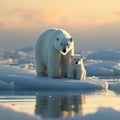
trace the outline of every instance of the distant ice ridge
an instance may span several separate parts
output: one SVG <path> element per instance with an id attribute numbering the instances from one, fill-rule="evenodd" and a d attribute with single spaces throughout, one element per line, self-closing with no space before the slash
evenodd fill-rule
<path id="1" fill-rule="evenodd" d="M 87 71 L 87 75 L 90 76 L 95 76 L 108 78 L 112 77 L 116 78 L 120 78 L 120 49 L 97 49 L 99 50 L 94 50 L 93 51 L 91 50 L 78 52 L 84 55 L 83 56 L 87 57 L 86 58 L 85 62 L 84 60 L 86 67 Z M 78 51 L 77 49 L 76 52 Z"/>
<path id="2" fill-rule="evenodd" d="M 112 77 L 116 78 L 114 77 L 118 78 L 120 74 L 120 68 L 119 63 L 120 65 L 119 61 L 110 61 L 96 60 L 86 60 L 85 65 L 86 65 L 87 75 L 90 76 L 106 77 L 108 78 Z"/>
<path id="3" fill-rule="evenodd" d="M 95 51 L 94 50 L 92 54 L 87 55 L 87 59 L 91 59 L 104 60 L 110 61 L 113 60 L 111 61 L 116 60 L 120 60 L 120 49 L 99 49 Z"/>
<path id="4" fill-rule="evenodd" d="M 23 64 L 28 64 L 33 63 L 33 50 L 32 52 L 29 48 L 27 52 L 27 50 L 24 51 L 24 49 L 22 50 L 18 50 L 4 51 L 5 50 L 0 51 L 0 65 L 16 65 L 17 66 Z"/>

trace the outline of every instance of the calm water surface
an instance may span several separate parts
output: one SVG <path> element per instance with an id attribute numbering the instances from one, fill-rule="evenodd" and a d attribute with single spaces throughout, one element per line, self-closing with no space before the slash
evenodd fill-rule
<path id="1" fill-rule="evenodd" d="M 26 112 L 30 114 L 40 116 L 44 118 L 51 118 L 68 117 L 73 117 L 76 115 L 86 115 L 91 113 L 95 113 L 99 107 L 111 107 L 115 109 L 120 111 L 120 94 L 113 92 L 115 91 L 106 90 L 108 91 L 101 90 L 103 91 L 88 91 L 90 92 L 75 91 L 65 92 L 67 91 L 55 92 L 32 92 L 28 92 L 24 91 L 20 92 L 16 92 L 0 91 L 0 104 L 8 104 L 18 109 L 23 112 Z"/>

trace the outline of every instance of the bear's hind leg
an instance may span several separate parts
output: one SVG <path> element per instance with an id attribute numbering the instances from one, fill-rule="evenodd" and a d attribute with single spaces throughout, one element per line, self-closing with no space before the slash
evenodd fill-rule
<path id="1" fill-rule="evenodd" d="M 42 77 L 43 76 L 47 76 L 47 71 L 45 67 L 42 63 L 42 61 L 41 63 L 40 60 L 38 65 L 36 65 L 36 70 L 37 76 Z"/>

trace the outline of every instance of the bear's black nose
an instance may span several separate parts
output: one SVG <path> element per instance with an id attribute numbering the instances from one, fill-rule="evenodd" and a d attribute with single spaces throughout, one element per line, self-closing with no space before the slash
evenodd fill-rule
<path id="1" fill-rule="evenodd" d="M 78 61 L 75 63 L 78 64 Z"/>
<path id="2" fill-rule="evenodd" d="M 66 51 L 66 49 L 63 49 L 64 54 Z"/>

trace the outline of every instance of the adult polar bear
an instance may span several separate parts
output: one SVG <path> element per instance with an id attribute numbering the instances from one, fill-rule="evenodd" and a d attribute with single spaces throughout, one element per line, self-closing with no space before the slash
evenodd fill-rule
<path id="1" fill-rule="evenodd" d="M 62 29 L 51 28 L 41 34 L 36 43 L 35 46 L 34 50 L 35 64 L 37 76 L 45 76 L 47 75 L 52 78 L 58 78 L 63 76 L 67 76 L 67 71 L 71 61 L 70 60 L 71 55 L 74 55 L 74 42 L 69 33 Z"/>

